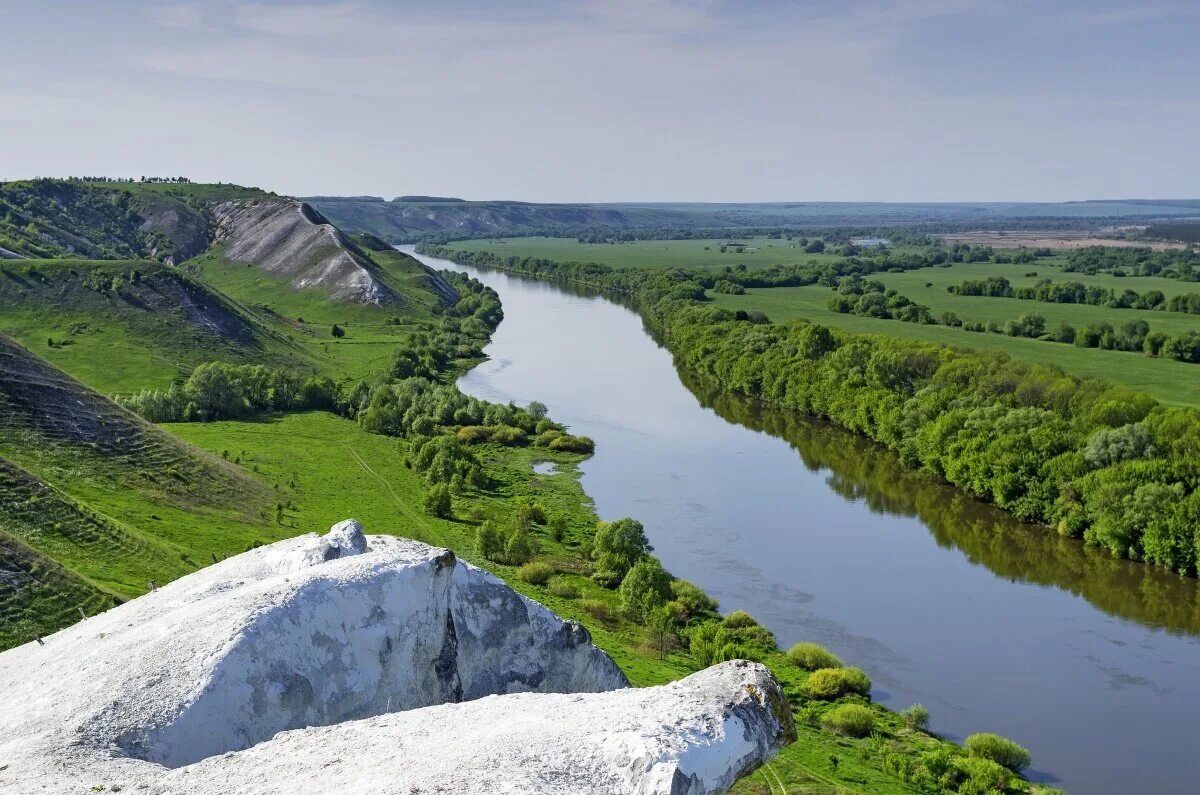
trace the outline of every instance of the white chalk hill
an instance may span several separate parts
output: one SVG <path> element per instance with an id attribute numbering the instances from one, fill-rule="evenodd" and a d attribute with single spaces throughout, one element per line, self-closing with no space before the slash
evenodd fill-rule
<path id="1" fill-rule="evenodd" d="M 453 553 L 402 538 L 366 535 L 352 519 L 323 536 L 306 535 L 240 554 L 44 639 L 0 654 L 0 790 L 6 793 L 124 791 L 213 795 L 220 793 L 707 793 L 723 791 L 795 736 L 779 684 L 763 666 L 744 661 L 727 662 L 665 686 L 635 689 L 579 623 L 562 620 L 488 573 L 457 560 Z"/>

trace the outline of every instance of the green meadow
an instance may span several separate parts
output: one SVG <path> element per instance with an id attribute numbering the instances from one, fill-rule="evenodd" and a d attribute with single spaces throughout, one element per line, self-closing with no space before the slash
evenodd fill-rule
<path id="1" fill-rule="evenodd" d="M 780 264 L 839 261 L 840 255 L 808 253 L 795 241 L 757 237 L 724 238 L 700 240 L 645 240 L 617 243 L 581 243 L 572 238 L 519 237 L 490 240 L 459 241 L 452 244 L 453 249 L 465 251 L 490 251 L 500 256 L 534 257 L 560 261 L 597 262 L 616 268 L 718 268 L 743 264 L 751 268 L 767 267 Z M 736 251 L 738 243 L 742 244 L 742 252 Z"/>
<path id="2" fill-rule="evenodd" d="M 1152 357 L 1140 353 L 1089 348 L 992 333 L 971 332 L 943 325 L 925 325 L 832 312 L 827 303 L 836 290 L 815 286 L 748 289 L 745 295 L 709 294 L 717 305 L 734 310 L 760 311 L 776 322 L 800 318 L 849 331 L 936 342 L 969 348 L 1005 351 L 1015 358 L 1040 363 L 1053 364 L 1074 375 L 1099 378 L 1141 389 L 1164 403 L 1179 405 L 1200 405 L 1200 365 Z M 946 288 L 966 280 L 1004 275 L 1015 287 L 1031 285 L 1044 278 L 1143 291 L 1156 288 L 1168 295 L 1200 291 L 1200 285 L 1161 278 L 1119 278 L 1107 274 L 1089 275 L 1063 272 L 1060 267 L 1046 260 L 1031 264 L 959 263 L 949 267 L 929 268 L 898 273 L 881 273 L 870 276 L 914 301 L 929 307 L 935 317 L 952 310 L 963 321 L 995 322 L 1001 326 L 1028 311 L 1044 316 L 1049 331 L 1066 322 L 1077 329 L 1105 322 L 1117 327 L 1135 320 L 1145 320 L 1153 331 L 1162 331 L 1172 335 L 1200 328 L 1200 316 L 1173 312 L 1120 309 L 1078 304 L 1060 304 L 1010 298 L 953 295 Z"/>

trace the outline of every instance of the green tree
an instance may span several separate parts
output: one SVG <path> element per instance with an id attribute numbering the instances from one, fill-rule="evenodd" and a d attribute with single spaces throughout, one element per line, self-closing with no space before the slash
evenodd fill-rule
<path id="1" fill-rule="evenodd" d="M 424 496 L 423 507 L 428 514 L 442 518 L 450 518 L 452 514 L 452 499 L 449 486 L 445 483 L 436 483 L 430 487 Z"/>
<path id="2" fill-rule="evenodd" d="M 656 558 L 644 554 L 630 569 L 621 582 L 620 593 L 623 608 L 630 617 L 639 622 L 645 622 L 655 610 L 663 606 L 671 598 L 670 577 Z"/>
<path id="3" fill-rule="evenodd" d="M 593 545 L 593 556 L 597 563 L 595 579 L 608 587 L 617 587 L 636 562 L 652 550 L 645 533 L 644 526 L 636 520 L 628 517 L 609 523 L 602 523 L 598 528 Z"/>

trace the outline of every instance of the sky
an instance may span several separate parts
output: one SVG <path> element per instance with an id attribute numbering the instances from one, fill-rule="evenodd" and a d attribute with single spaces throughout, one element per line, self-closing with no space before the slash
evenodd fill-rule
<path id="1" fill-rule="evenodd" d="M 0 179 L 77 175 L 184 175 L 198 181 L 236 182 L 294 195 L 433 195 L 541 201 L 1054 201 L 1105 198 L 1200 198 L 1200 3 L 1195 0 L 1066 1 L 984 0 L 853 0 L 808 2 L 776 0 L 353 0 L 326 2 L 0 0 Z"/>

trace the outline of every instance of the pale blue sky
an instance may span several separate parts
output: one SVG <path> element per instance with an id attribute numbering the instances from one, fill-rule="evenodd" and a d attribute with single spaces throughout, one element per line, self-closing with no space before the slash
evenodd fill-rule
<path id="1" fill-rule="evenodd" d="M 185 174 L 197 179 L 235 181 L 295 194 L 435 194 L 539 201 L 1016 200 L 1200 196 L 1200 1 L 1036 2 L 977 0 L 876 0 L 869 2 L 725 2 L 717 0 L 539 0 L 517 4 L 468 0 L 356 0 L 322 3 L 197 0 L 193 2 L 0 2 L 5 65 L 0 74 L 0 179 L 66 174 Z"/>

